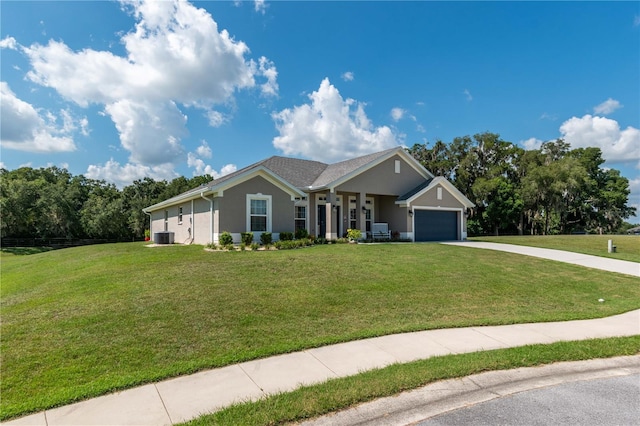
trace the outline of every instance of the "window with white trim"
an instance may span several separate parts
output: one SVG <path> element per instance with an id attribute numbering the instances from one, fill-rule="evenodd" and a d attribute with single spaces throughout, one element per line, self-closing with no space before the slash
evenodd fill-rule
<path id="1" fill-rule="evenodd" d="M 400 160 L 395 160 L 394 167 L 396 175 L 400 173 Z"/>
<path id="2" fill-rule="evenodd" d="M 248 232 L 271 232 L 271 195 L 253 194 L 247 194 L 247 221 L 246 226 Z"/>
<path id="3" fill-rule="evenodd" d="M 181 207 L 179 207 L 178 216 L 178 224 L 182 224 L 183 220 L 183 208 Z"/>
<path id="4" fill-rule="evenodd" d="M 356 198 L 354 197 L 349 197 L 349 211 L 350 225 L 350 229 L 356 229 L 357 227 L 357 217 Z"/>
<path id="5" fill-rule="evenodd" d="M 442 187 L 437 187 L 437 200 L 442 200 L 443 197 L 442 192 Z"/>
<path id="6" fill-rule="evenodd" d="M 296 231 L 300 229 L 306 229 L 306 206 L 295 206 L 295 229 Z"/>

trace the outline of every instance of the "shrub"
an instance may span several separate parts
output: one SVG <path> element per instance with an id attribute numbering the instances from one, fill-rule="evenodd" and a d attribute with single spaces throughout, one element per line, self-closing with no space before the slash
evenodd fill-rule
<path id="1" fill-rule="evenodd" d="M 270 232 L 265 232 L 260 235 L 260 240 L 262 245 L 267 246 L 271 245 L 272 243 L 272 233 Z"/>
<path id="2" fill-rule="evenodd" d="M 232 235 L 228 232 L 224 231 L 219 237 L 219 244 L 225 247 L 232 245 L 233 245 L 233 239 Z"/>
<path id="3" fill-rule="evenodd" d="M 207 244 L 207 246 L 205 247 L 215 250 L 217 250 L 218 247 L 216 243 L 210 242 L 212 243 Z"/>
<path id="4" fill-rule="evenodd" d="M 309 237 L 308 231 L 306 229 L 302 228 L 300 229 L 296 229 L 295 232 L 295 239 L 299 240 L 306 239 Z"/>
<path id="5" fill-rule="evenodd" d="M 326 238 L 322 237 L 319 237 L 315 239 L 314 243 L 319 245 L 324 244 L 328 244 L 328 242 Z"/>
<path id="6" fill-rule="evenodd" d="M 246 250 L 246 246 L 244 242 L 240 244 L 239 247 L 240 251 L 244 251 Z"/>
<path id="7" fill-rule="evenodd" d="M 242 232 L 241 235 L 241 242 L 248 246 L 252 244 L 253 243 L 253 239 L 254 237 L 253 232 Z"/>
<path id="8" fill-rule="evenodd" d="M 300 240 L 281 240 L 274 243 L 274 245 L 278 250 L 282 250 L 295 249 L 305 247 L 311 244 L 308 239 L 304 239 Z"/>
<path id="9" fill-rule="evenodd" d="M 291 232 L 281 232 L 279 235 L 279 240 L 282 241 L 290 241 L 294 239 L 294 234 Z"/>
<path id="10" fill-rule="evenodd" d="M 254 242 L 255 243 L 251 243 L 250 248 L 251 246 L 251 250 L 255 251 L 259 249 L 259 247 L 260 247 L 258 243 Z"/>
<path id="11" fill-rule="evenodd" d="M 347 235 L 348 239 L 352 241 L 356 241 L 362 238 L 362 232 L 358 229 L 347 229 Z"/>

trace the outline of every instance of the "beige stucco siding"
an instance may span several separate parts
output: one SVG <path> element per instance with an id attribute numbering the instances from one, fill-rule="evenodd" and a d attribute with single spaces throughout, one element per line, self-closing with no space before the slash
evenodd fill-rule
<path id="1" fill-rule="evenodd" d="M 289 193 L 284 191 L 261 176 L 257 176 L 224 191 L 223 196 L 216 198 L 216 207 L 219 211 L 219 226 L 220 232 L 228 231 L 232 233 L 247 232 L 247 194 L 259 194 L 271 196 L 271 210 L 272 232 L 294 232 L 294 204 Z"/>
<path id="2" fill-rule="evenodd" d="M 366 193 L 384 195 L 392 195 L 399 196 L 408 192 L 419 185 L 424 182 L 424 178 L 403 159 L 396 155 L 384 161 L 378 165 L 358 175 L 338 186 L 337 191 L 343 192 Z M 400 173 L 395 173 L 395 161 L 400 160 Z"/>
<path id="3" fill-rule="evenodd" d="M 464 209 L 464 205 L 449 193 L 445 187 L 441 185 L 437 185 L 425 193 L 418 197 L 410 203 L 414 206 L 443 207 L 454 208 L 460 208 Z M 442 200 L 437 200 L 437 190 L 438 186 L 442 188 Z"/>
<path id="4" fill-rule="evenodd" d="M 192 229 L 193 229 L 194 241 L 195 244 L 200 244 L 204 245 L 211 242 L 211 226 L 210 201 L 201 198 L 194 201 L 194 213 Z"/>
<path id="5" fill-rule="evenodd" d="M 405 207 L 401 207 L 395 204 L 396 197 L 377 197 L 376 202 L 376 213 L 375 222 L 384 222 L 388 223 L 390 231 L 403 233 L 408 231 L 409 227 L 409 220 L 408 209 Z"/>

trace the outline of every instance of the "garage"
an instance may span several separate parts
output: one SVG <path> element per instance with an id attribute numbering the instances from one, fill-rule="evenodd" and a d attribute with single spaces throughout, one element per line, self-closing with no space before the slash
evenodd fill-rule
<path id="1" fill-rule="evenodd" d="M 414 217 L 414 235 L 415 241 L 443 241 L 458 240 L 458 211 L 415 210 Z"/>

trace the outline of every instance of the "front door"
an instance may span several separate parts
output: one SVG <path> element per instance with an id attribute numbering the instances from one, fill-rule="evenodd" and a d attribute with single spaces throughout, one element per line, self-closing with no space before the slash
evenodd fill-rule
<path id="1" fill-rule="evenodd" d="M 326 238 L 326 206 L 323 204 L 317 206 L 317 216 L 318 228 L 319 232 L 317 236 L 318 237 Z"/>

